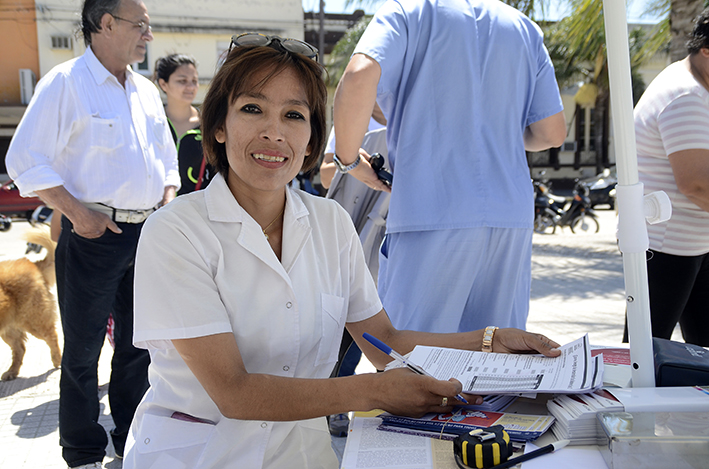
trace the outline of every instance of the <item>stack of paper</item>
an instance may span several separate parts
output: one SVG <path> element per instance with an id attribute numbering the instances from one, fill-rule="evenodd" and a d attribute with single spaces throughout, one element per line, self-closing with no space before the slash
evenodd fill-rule
<path id="1" fill-rule="evenodd" d="M 561 356 L 552 358 L 534 354 L 509 354 L 477 352 L 439 347 L 416 346 L 409 356 L 409 361 L 420 366 L 437 379 L 447 380 L 453 377 L 463 383 L 463 392 L 477 395 L 498 394 L 518 394 L 540 393 L 563 394 L 586 393 L 600 388 L 603 382 L 603 360 L 601 355 L 592 356 L 587 335 L 561 347 Z"/>
<path id="2" fill-rule="evenodd" d="M 452 413 L 444 414 L 430 413 L 420 418 L 416 418 L 396 416 L 388 413 L 381 414 L 382 424 L 378 427 L 381 430 L 432 437 L 442 439 L 453 439 L 458 435 L 479 428 L 484 429 L 496 425 L 502 425 L 512 440 L 521 441 L 534 440 L 543 434 L 554 423 L 554 416 L 527 415 L 511 413 L 472 411 L 461 408 Z"/>
<path id="3" fill-rule="evenodd" d="M 601 346 L 592 346 L 592 355 L 594 356 L 603 353 L 604 371 L 603 378 L 604 386 L 625 387 L 631 387 L 632 372 L 629 348 L 616 348 Z"/>
<path id="4" fill-rule="evenodd" d="M 572 395 L 559 395 L 547 402 L 548 411 L 557 419 L 552 426 L 552 431 L 557 438 L 570 440 L 570 445 L 595 445 L 601 433 L 596 417 L 597 412 L 606 412 L 623 411 L 625 406 L 606 391 L 598 391 L 593 393 Z"/>

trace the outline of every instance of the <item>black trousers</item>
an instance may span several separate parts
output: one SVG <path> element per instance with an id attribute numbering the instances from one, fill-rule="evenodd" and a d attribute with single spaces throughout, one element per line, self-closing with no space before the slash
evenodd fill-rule
<path id="1" fill-rule="evenodd" d="M 647 262 L 652 331 L 654 337 L 669 339 L 677 323 L 679 322 L 685 342 L 702 346 L 709 346 L 709 254 L 697 256 L 678 256 L 655 251 L 651 251 L 652 256 Z"/>
<path id="2" fill-rule="evenodd" d="M 133 326 L 133 287 L 135 254 L 142 224 L 118 224 L 124 233 L 116 234 L 108 230 L 99 239 L 85 239 L 72 232 L 72 223 L 63 216 L 61 233 L 56 252 L 57 288 L 64 338 L 64 345 L 60 383 L 59 426 L 63 457 L 70 467 L 102 461 L 108 441 L 105 429 L 98 423 L 99 409 L 97 369 L 100 352 L 104 342 L 109 314 L 113 314 L 115 325 L 114 333 L 115 345 L 109 389 L 109 401 L 115 428 L 111 434 L 116 451 L 122 455 L 126 437 L 136 408 L 148 387 L 147 372 L 149 356 L 147 351 L 135 348 L 132 344 Z"/>

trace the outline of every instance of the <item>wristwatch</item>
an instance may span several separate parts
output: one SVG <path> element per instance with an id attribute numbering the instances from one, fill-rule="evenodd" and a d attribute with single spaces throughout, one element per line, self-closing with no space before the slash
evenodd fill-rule
<path id="1" fill-rule="evenodd" d="M 492 352 L 492 343 L 495 331 L 499 328 L 498 327 L 492 326 L 488 326 L 485 330 L 483 335 L 482 346 L 481 351 L 488 353 Z"/>
<path id="2" fill-rule="evenodd" d="M 357 167 L 360 163 L 361 159 L 359 152 L 354 162 L 348 165 L 344 165 L 335 153 L 333 156 L 333 159 L 337 169 L 339 172 L 345 174 Z"/>

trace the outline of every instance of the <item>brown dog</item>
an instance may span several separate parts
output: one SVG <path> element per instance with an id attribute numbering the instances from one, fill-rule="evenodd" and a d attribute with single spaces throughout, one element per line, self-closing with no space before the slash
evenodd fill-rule
<path id="1" fill-rule="evenodd" d="M 25 258 L 0 262 L 0 337 L 12 348 L 12 362 L 10 368 L 2 375 L 1 380 L 12 380 L 17 378 L 26 350 L 25 344 L 28 332 L 47 343 L 50 349 L 53 367 L 60 367 L 61 356 L 55 324 L 57 319 L 56 303 L 50 289 L 55 283 L 54 243 L 47 232 L 38 230 L 27 232 L 26 241 L 43 246 L 47 251 L 46 257 L 34 263 Z"/>

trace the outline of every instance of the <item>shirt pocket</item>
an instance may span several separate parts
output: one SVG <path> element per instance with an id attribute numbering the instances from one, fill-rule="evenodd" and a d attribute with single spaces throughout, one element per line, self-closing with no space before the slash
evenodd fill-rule
<path id="1" fill-rule="evenodd" d="M 343 332 L 344 328 L 345 308 L 345 298 L 338 296 L 322 293 L 321 296 L 321 314 L 322 334 L 318 348 L 315 364 L 317 366 L 326 363 L 335 363 L 337 360 Z"/>
<path id="2" fill-rule="evenodd" d="M 167 120 L 159 116 L 153 116 L 152 119 L 152 128 L 154 140 L 158 147 L 163 148 L 167 143 L 167 136 L 169 132 L 167 130 Z"/>
<path id="3" fill-rule="evenodd" d="M 199 467 L 204 452 L 215 429 L 215 424 L 189 422 L 168 417 L 149 414 L 145 414 L 142 420 L 140 436 L 134 444 L 137 451 L 136 460 L 136 467 L 144 467 L 174 469 Z"/>
<path id="4" fill-rule="evenodd" d="M 104 118 L 92 116 L 90 121 L 92 146 L 98 148 L 109 150 L 114 150 L 124 145 L 124 138 L 122 130 L 121 121 L 119 117 L 109 118 Z"/>

